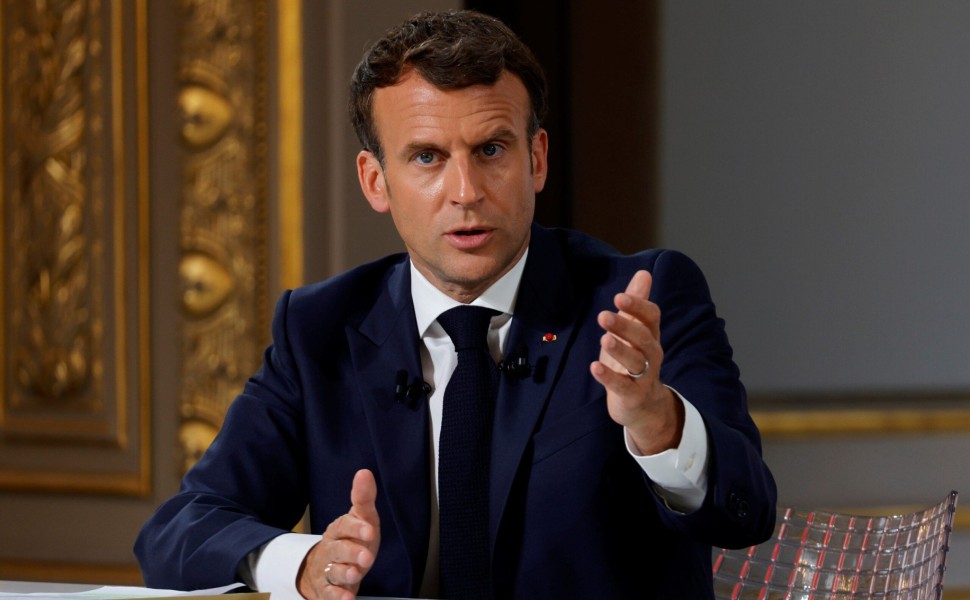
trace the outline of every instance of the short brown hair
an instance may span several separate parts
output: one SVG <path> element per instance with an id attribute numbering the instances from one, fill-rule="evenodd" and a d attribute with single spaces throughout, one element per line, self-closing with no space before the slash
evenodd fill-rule
<path id="1" fill-rule="evenodd" d="M 543 70 L 529 48 L 500 20 L 473 10 L 455 10 L 443 12 L 422 12 L 391 29 L 367 51 L 354 71 L 350 87 L 350 117 L 356 133 L 364 149 L 374 153 L 382 165 L 384 158 L 371 112 L 374 89 L 395 85 L 407 71 L 413 69 L 429 82 L 441 89 L 458 89 L 480 84 L 493 85 L 506 70 L 517 76 L 525 86 L 530 98 L 531 113 L 527 127 L 527 136 L 530 140 L 538 129 L 547 109 L 547 88 Z"/>

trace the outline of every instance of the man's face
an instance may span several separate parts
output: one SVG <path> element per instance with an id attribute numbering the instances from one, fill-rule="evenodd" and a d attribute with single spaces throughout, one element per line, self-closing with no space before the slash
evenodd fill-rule
<path id="1" fill-rule="evenodd" d="M 362 190 L 373 208 L 379 212 L 389 212 L 416 268 L 444 293 L 464 303 L 474 299 L 511 268 L 527 249 L 537 193 L 543 188 L 546 176 L 547 133 L 540 129 L 530 142 L 526 137 L 530 105 L 527 91 L 519 79 L 506 71 L 493 86 L 479 85 L 457 90 L 440 90 L 412 71 L 394 86 L 376 89 L 371 108 L 385 158 L 383 169 L 373 154 L 363 150 L 356 161 Z"/>

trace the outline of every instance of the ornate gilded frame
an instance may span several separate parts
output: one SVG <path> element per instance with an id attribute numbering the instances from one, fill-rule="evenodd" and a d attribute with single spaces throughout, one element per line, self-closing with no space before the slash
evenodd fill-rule
<path id="1" fill-rule="evenodd" d="M 0 366 L 0 489 L 110 493 L 145 496 L 151 489 L 150 421 L 147 58 L 145 4 L 83 0 L 64 2 L 57 14 L 41 5 L 7 0 L 0 6 L 2 100 L 0 106 L 3 169 L 0 182 L 3 192 L 0 214 L 0 282 Z M 124 28 L 125 18 L 133 19 L 134 27 Z"/>

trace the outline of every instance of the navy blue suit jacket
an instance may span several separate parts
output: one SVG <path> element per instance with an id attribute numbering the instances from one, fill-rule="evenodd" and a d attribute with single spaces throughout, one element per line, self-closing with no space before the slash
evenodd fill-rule
<path id="1" fill-rule="evenodd" d="M 494 586 L 497 598 L 711 598 L 711 546 L 742 547 L 767 539 L 774 526 L 776 491 L 771 473 L 762 460 L 759 432 L 748 414 L 745 395 L 726 335 L 700 269 L 676 250 L 649 250 L 628 257 L 581 233 L 535 227 L 505 351 L 507 356 L 527 356 L 533 372 L 525 378 L 504 377 L 497 400 L 492 455 L 490 514 Z M 292 528 L 310 506 L 311 530 L 317 534 L 348 509 L 351 482 L 357 469 L 368 467 L 376 476 L 382 540 L 376 563 L 361 585 L 361 595 L 417 596 L 429 543 L 432 445 L 427 404 L 421 398 L 406 400 L 394 394 L 399 370 L 416 379 L 422 373 L 407 256 L 394 255 L 322 282 L 282 294 L 273 322 L 273 339 L 261 368 L 230 407 L 221 432 L 197 465 L 185 476 L 179 493 L 161 506 L 143 528 L 135 547 L 147 586 L 190 590 L 234 582 L 238 564 L 249 552 Z M 639 268 L 653 272 L 652 300 L 660 306 L 664 359 L 660 377 L 697 407 L 709 432 L 709 487 L 702 508 L 686 515 L 670 510 L 626 450 L 622 430 L 607 414 L 604 389 L 589 374 L 589 364 L 599 355 L 598 311 L 615 309 L 612 300 Z"/>

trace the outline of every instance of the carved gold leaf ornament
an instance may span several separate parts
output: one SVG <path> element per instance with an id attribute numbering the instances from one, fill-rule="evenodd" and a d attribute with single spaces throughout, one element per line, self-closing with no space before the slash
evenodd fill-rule
<path id="1" fill-rule="evenodd" d="M 188 418 L 183 421 L 179 431 L 179 441 L 183 450 L 183 461 L 181 468 L 187 472 L 200 458 L 215 438 L 218 432 L 218 428 L 205 420 L 194 418 Z"/>
<path id="2" fill-rule="evenodd" d="M 64 0 L 33 1 L 1 0 L 0 127 L 2 200 L 0 204 L 0 277 L 4 292 L 0 299 L 0 489 L 143 495 L 151 489 L 149 348 L 147 208 L 147 82 L 144 1 Z"/>
<path id="3" fill-rule="evenodd" d="M 92 352 L 92 325 L 89 307 L 89 271 L 91 267 L 91 247 L 84 231 L 83 208 L 73 192 L 81 192 L 65 184 L 57 188 L 46 187 L 48 194 L 32 197 L 37 203 L 49 203 L 53 198 L 66 202 L 62 218 L 48 221 L 35 220 L 30 229 L 34 234 L 25 246 L 30 252 L 24 273 L 27 280 L 23 318 L 19 323 L 24 334 L 15 352 L 18 383 L 25 392 L 39 401 L 82 395 L 85 391 L 91 375 L 86 357 Z M 35 217 L 50 213 L 38 207 L 32 211 Z M 66 188 L 68 193 L 56 194 Z"/>
<path id="4" fill-rule="evenodd" d="M 265 40 L 267 24 L 265 0 L 180 0 L 180 34 L 178 111 L 183 148 L 179 224 L 180 259 L 179 264 L 181 319 L 180 336 L 179 441 L 183 459 L 182 470 L 189 468 L 210 442 L 212 433 L 220 428 L 227 408 L 245 384 L 246 378 L 258 368 L 265 337 L 268 296 L 267 138 Z"/>
<path id="5" fill-rule="evenodd" d="M 72 399 L 94 405 L 92 362 L 87 357 L 98 351 L 97 322 L 100 315 L 90 309 L 101 297 L 100 287 L 92 285 L 91 271 L 98 269 L 101 256 L 92 239 L 100 234 L 97 221 L 101 204 L 90 192 L 98 187 L 100 174 L 96 169 L 88 171 L 91 153 L 97 150 L 97 139 L 88 133 L 93 118 L 87 110 L 87 100 L 95 101 L 101 88 L 98 73 L 84 67 L 94 37 L 88 25 L 88 6 L 81 1 L 62 5 L 63 14 L 54 15 L 41 4 L 22 5 L 23 20 L 15 35 L 22 60 L 12 72 L 14 114 L 19 116 L 14 153 L 14 214 L 11 240 L 19 250 L 11 272 L 23 292 L 14 296 L 13 365 L 17 387 L 11 404 L 22 407 Z"/>
<path id="6" fill-rule="evenodd" d="M 180 92 L 178 100 L 181 117 L 181 136 L 184 142 L 191 148 L 198 149 L 209 146 L 221 139 L 232 122 L 233 116 L 233 108 L 226 98 L 214 91 L 200 85 L 185 85 Z"/>
<path id="7" fill-rule="evenodd" d="M 195 318 L 200 318 L 208 315 L 223 306 L 233 289 L 234 283 L 232 276 L 221 263 L 212 257 L 199 252 L 187 252 L 182 258 L 179 269 L 182 291 L 182 307 L 185 312 Z"/>

